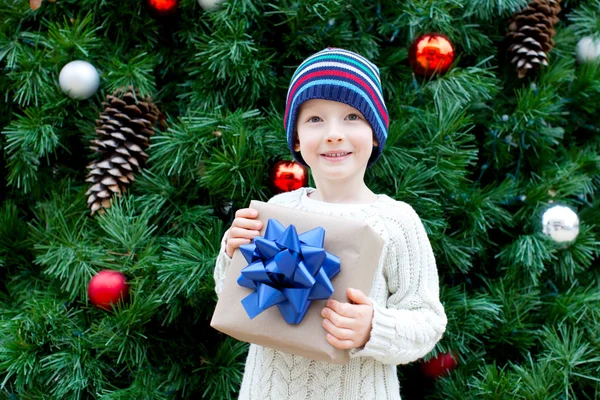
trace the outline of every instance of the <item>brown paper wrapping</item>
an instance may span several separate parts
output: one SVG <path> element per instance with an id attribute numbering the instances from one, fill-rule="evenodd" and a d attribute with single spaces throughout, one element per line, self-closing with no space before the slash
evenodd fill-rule
<path id="1" fill-rule="evenodd" d="M 325 339 L 327 332 L 322 326 L 323 318 L 320 314 L 327 300 L 316 300 L 312 302 L 303 320 L 297 325 L 287 324 L 276 306 L 269 308 L 251 320 L 242 305 L 241 300 L 253 291 L 238 285 L 237 280 L 247 263 L 240 251 L 236 250 L 233 257 L 211 321 L 211 327 L 239 340 L 316 360 L 339 364 L 349 363 L 348 351 L 335 348 Z M 334 292 L 331 298 L 343 302 L 350 302 L 345 293 L 348 287 L 358 288 L 368 296 L 383 247 L 383 240 L 367 223 L 334 216 L 318 214 L 252 200 L 250 207 L 258 211 L 258 219 L 264 224 L 260 235 L 264 235 L 268 219 L 276 219 L 286 227 L 292 223 L 299 234 L 320 226 L 325 229 L 324 249 L 340 258 L 341 272 L 332 279 Z"/>

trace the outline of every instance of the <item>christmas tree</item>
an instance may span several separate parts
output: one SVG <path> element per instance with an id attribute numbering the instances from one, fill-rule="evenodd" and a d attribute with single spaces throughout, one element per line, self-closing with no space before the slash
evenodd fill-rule
<path id="1" fill-rule="evenodd" d="M 441 297 L 449 320 L 445 336 L 424 360 L 397 367 L 404 399 L 595 399 L 600 391 L 600 124 L 597 117 L 600 100 L 600 1 L 485 0 L 387 1 L 291 1 L 125 0 L 5 0 L 0 3 L 0 89 L 4 96 L 0 108 L 0 391 L 5 399 L 122 399 L 237 398 L 248 345 L 213 330 L 209 325 L 216 301 L 212 271 L 222 236 L 237 209 L 247 206 L 251 199 L 266 201 L 274 194 L 272 168 L 280 160 L 291 160 L 282 126 L 286 92 L 292 73 L 304 58 L 326 47 L 343 47 L 366 56 L 379 66 L 391 122 L 384 154 L 366 174 L 368 187 L 414 206 L 428 231 L 440 275 Z M 107 279 L 116 279 L 117 289 L 106 293 Z M 107 278 L 99 271 L 119 271 Z"/>

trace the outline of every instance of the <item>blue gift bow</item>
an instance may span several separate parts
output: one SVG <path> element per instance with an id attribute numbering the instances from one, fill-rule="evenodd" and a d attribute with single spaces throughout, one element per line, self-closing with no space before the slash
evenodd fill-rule
<path id="1" fill-rule="evenodd" d="M 269 219 L 264 237 L 260 236 L 254 238 L 252 243 L 240 246 L 240 251 L 249 264 L 242 270 L 237 282 L 240 286 L 255 290 L 241 301 L 248 315 L 251 319 L 275 304 L 288 324 L 299 324 L 304 317 L 312 301 L 327 299 L 335 292 L 330 280 L 340 272 L 340 262 L 339 258 L 323 249 L 325 231 L 321 226 L 299 235 L 294 225 L 290 225 L 286 228 L 277 220 Z"/>

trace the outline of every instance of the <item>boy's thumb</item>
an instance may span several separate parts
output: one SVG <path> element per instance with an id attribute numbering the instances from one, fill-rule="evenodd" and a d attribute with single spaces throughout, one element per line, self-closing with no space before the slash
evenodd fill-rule
<path id="1" fill-rule="evenodd" d="M 357 289 L 349 288 L 348 287 L 347 293 L 348 297 L 356 304 L 361 304 L 372 305 L 372 301 L 361 291 Z"/>

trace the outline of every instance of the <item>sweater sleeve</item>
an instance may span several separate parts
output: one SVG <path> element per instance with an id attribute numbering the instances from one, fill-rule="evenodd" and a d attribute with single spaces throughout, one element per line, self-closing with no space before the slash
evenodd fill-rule
<path id="1" fill-rule="evenodd" d="M 227 255 L 226 250 L 226 241 L 229 230 L 228 228 L 221 240 L 220 250 L 217 256 L 216 261 L 214 272 L 215 288 L 218 297 L 223 288 L 224 282 L 232 259 Z"/>
<path id="2" fill-rule="evenodd" d="M 447 319 L 444 308 L 439 299 L 439 279 L 433 251 L 422 222 L 410 205 L 402 202 L 396 202 L 399 212 L 390 213 L 388 227 L 390 234 L 386 255 L 382 259 L 384 276 L 389 296 L 385 305 L 373 303 L 374 311 L 371 334 L 367 343 L 362 348 L 350 349 L 350 357 L 371 357 L 385 364 L 406 364 L 423 357 L 432 350 L 445 331 L 447 323 Z"/>

